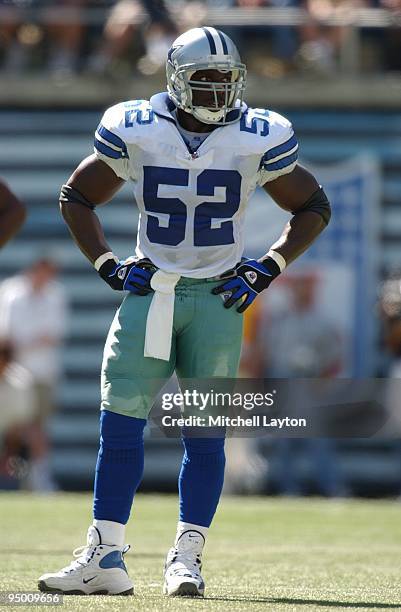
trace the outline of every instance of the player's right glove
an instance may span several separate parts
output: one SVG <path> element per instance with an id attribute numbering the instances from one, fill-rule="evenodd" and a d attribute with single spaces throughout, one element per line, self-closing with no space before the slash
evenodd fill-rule
<path id="1" fill-rule="evenodd" d="M 157 269 L 149 259 L 135 260 L 130 258 L 126 260 L 117 262 L 113 259 L 109 259 L 102 264 L 98 271 L 103 280 L 111 286 L 114 290 L 123 291 L 128 291 L 143 296 L 153 291 L 150 284 L 150 280 Z"/>

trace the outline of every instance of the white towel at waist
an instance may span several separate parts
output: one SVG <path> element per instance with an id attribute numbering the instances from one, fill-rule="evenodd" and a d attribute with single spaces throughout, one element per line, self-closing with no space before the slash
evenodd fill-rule
<path id="1" fill-rule="evenodd" d="M 147 316 L 146 329 L 144 352 L 144 356 L 169 361 L 170 357 L 173 325 L 175 294 L 175 287 L 180 278 L 178 274 L 165 272 L 159 269 L 153 275 L 150 282 L 152 288 L 155 292 L 152 299 Z"/>

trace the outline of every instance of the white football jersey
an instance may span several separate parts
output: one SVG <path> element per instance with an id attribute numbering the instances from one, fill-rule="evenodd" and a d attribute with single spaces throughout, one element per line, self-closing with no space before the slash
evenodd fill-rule
<path id="1" fill-rule="evenodd" d="M 192 154 L 176 126 L 174 106 L 165 93 L 154 95 L 149 101 L 139 100 L 117 104 L 106 111 L 96 131 L 95 154 L 110 166 L 120 178 L 133 181 L 135 198 L 140 211 L 136 255 L 141 258 L 146 257 L 162 270 L 193 278 L 205 278 L 217 275 L 233 267 L 240 261 L 244 247 L 244 215 L 249 200 L 257 185 L 262 185 L 292 171 L 296 165 L 298 146 L 290 121 L 275 112 L 243 106 L 241 120 L 215 129 Z"/>

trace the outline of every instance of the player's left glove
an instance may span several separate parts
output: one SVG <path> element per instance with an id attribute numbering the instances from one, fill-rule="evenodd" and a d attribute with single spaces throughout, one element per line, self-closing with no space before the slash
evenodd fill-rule
<path id="1" fill-rule="evenodd" d="M 268 256 L 263 263 L 252 259 L 239 263 L 236 267 L 236 277 L 212 289 L 212 294 L 230 293 L 229 297 L 224 301 L 224 308 L 231 308 L 238 300 L 243 300 L 239 307 L 237 308 L 237 312 L 242 313 L 250 306 L 259 293 L 268 288 L 270 284 L 280 273 L 280 269 L 277 263 Z"/>
<path id="2" fill-rule="evenodd" d="M 150 280 L 157 269 L 149 259 L 134 260 L 130 259 L 117 262 L 111 259 L 107 260 L 99 269 L 99 274 L 113 289 L 121 291 L 128 291 L 143 296 L 153 291 L 150 284 Z"/>

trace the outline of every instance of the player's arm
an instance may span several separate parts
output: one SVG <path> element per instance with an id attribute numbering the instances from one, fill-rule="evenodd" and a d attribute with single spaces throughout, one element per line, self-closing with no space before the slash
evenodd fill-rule
<path id="1" fill-rule="evenodd" d="M 281 208 L 292 213 L 293 217 L 286 225 L 279 239 L 271 246 L 271 250 L 280 255 L 284 260 L 286 264 L 290 263 L 305 251 L 325 228 L 329 222 L 331 214 L 330 205 L 326 195 L 312 174 L 298 164 L 291 173 L 282 176 L 273 181 L 264 184 L 263 188 Z M 269 255 L 265 255 L 260 261 L 264 260 Z"/>
<path id="2" fill-rule="evenodd" d="M 60 196 L 60 206 L 63 217 L 66 222 L 73 237 L 79 248 L 95 267 L 101 277 L 115 290 L 127 290 L 140 295 L 146 295 L 151 291 L 150 284 L 150 279 L 155 269 L 146 262 L 139 264 L 132 262 L 121 262 L 113 253 L 106 240 L 102 226 L 95 212 L 96 206 L 109 202 L 125 181 L 117 175 L 109 165 L 94 155 L 92 155 L 83 160 L 62 188 Z"/>
<path id="3" fill-rule="evenodd" d="M 238 312 L 244 312 L 260 292 L 267 288 L 274 279 L 283 271 L 287 264 L 294 260 L 306 250 L 323 230 L 329 222 L 331 213 L 327 197 L 312 174 L 297 164 L 292 171 L 264 184 L 263 187 L 279 206 L 293 214 L 292 218 L 286 225 L 280 237 L 260 259 L 243 262 L 237 266 L 237 277 L 213 289 L 214 294 L 229 292 L 231 296 L 223 302 L 226 308 L 232 307 L 236 302 L 240 303 Z"/>
<path id="4" fill-rule="evenodd" d="M 24 222 L 26 215 L 25 206 L 20 201 L 12 192 L 4 182 L 0 180 L 0 248 L 4 246 L 17 232 Z"/>
<path id="5" fill-rule="evenodd" d="M 77 245 L 87 258 L 93 263 L 104 253 L 111 251 L 104 234 L 103 229 L 95 212 L 95 207 L 109 202 L 124 183 L 106 163 L 92 155 L 82 161 L 62 188 L 60 196 L 60 206 L 61 212 Z"/>

